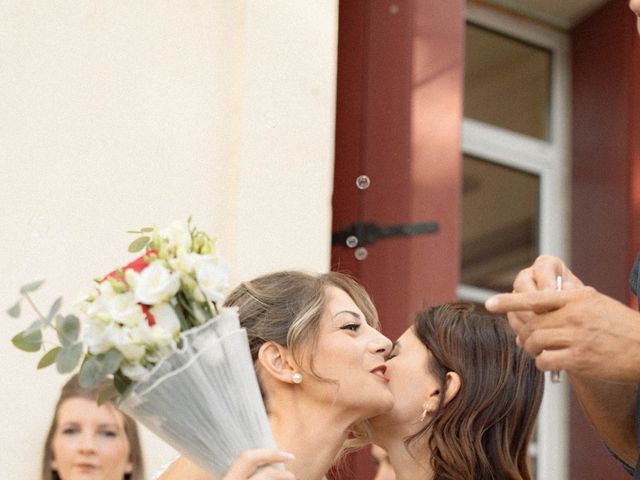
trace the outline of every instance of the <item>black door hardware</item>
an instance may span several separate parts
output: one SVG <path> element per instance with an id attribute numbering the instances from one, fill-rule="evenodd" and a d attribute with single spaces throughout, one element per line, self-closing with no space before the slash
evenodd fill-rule
<path id="1" fill-rule="evenodd" d="M 375 243 L 378 239 L 399 236 L 409 236 L 431 234 L 437 233 L 440 225 L 436 222 L 427 222 L 411 224 L 394 225 L 382 227 L 370 222 L 356 222 L 332 234 L 332 244 L 335 245 L 339 244 L 346 245 L 348 237 L 357 237 L 357 246 L 363 246 Z"/>

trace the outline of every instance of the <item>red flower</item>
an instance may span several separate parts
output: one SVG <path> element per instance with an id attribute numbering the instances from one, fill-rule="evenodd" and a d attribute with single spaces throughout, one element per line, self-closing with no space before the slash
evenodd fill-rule
<path id="1" fill-rule="evenodd" d="M 138 273 L 143 271 L 149 264 L 148 260 L 150 256 L 157 256 L 157 251 L 152 249 L 151 250 L 147 250 L 145 254 L 137 258 L 125 266 L 115 270 L 106 275 L 101 281 L 101 283 L 111 278 L 126 284 L 125 271 L 130 269 Z M 149 326 L 154 326 L 156 322 L 154 317 L 150 312 L 149 306 L 145 304 L 139 303 L 147 319 Z"/>

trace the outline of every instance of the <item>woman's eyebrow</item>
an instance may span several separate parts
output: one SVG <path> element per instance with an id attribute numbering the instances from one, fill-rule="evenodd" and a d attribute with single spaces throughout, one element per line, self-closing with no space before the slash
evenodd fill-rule
<path id="1" fill-rule="evenodd" d="M 361 315 L 356 312 L 349 310 L 341 310 L 334 314 L 333 317 L 334 319 L 341 314 L 348 314 L 354 317 L 359 320 L 361 319 Z"/>
<path id="2" fill-rule="evenodd" d="M 107 428 L 116 430 L 120 430 L 120 428 L 119 424 L 115 423 L 102 423 L 98 425 L 98 428 Z"/>
<path id="3" fill-rule="evenodd" d="M 60 422 L 59 425 L 62 426 L 76 426 L 80 424 L 80 422 L 78 421 L 69 420 L 69 421 Z"/>

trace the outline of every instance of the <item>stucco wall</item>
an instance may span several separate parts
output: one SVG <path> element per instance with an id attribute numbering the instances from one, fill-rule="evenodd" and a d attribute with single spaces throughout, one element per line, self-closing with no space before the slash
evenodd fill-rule
<path id="1" fill-rule="evenodd" d="M 19 285 L 42 277 L 48 281 L 34 298 L 45 308 L 60 294 L 67 304 L 89 288 L 92 279 L 129 260 L 127 230 L 193 215 L 195 224 L 219 235 L 221 252 L 233 266 L 233 281 L 285 267 L 326 270 L 329 266 L 337 27 L 337 1 L 165 0 L 150 2 L 115 0 L 110 2 L 5 0 L 0 2 L 0 212 L 1 308 L 6 310 L 17 298 Z M 62 378 L 52 370 L 36 371 L 38 356 L 20 352 L 10 345 L 10 337 L 26 326 L 27 318 L 20 321 L 0 315 L 0 416 L 0 463 L 5 479 L 37 478 L 43 440 Z M 143 446 L 150 474 L 173 455 L 171 450 L 145 431 Z"/>

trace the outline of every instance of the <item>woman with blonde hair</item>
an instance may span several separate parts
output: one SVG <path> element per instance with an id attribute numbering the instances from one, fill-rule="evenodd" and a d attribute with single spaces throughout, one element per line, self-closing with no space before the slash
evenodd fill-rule
<path id="1" fill-rule="evenodd" d="M 295 271 L 286 271 L 269 274 L 241 284 L 227 296 L 225 305 L 239 307 L 240 324 L 247 330 L 251 352 L 269 419 L 277 445 L 281 450 L 253 450 L 242 454 L 225 475 L 224 480 L 294 479 L 321 480 L 340 453 L 353 425 L 391 409 L 393 399 L 387 385 L 384 362 L 392 343 L 378 331 L 379 323 L 375 307 L 362 287 L 349 277 L 335 272 L 314 275 Z M 207 479 L 212 477 L 181 457 L 161 476 L 161 480 Z M 281 471 L 268 465 L 285 462 L 288 471 Z"/>
<path id="2" fill-rule="evenodd" d="M 41 480 L 145 480 L 144 469 L 138 431 L 135 421 L 117 409 L 114 403 L 107 402 L 99 406 L 97 402 L 98 392 L 109 383 L 106 380 L 89 388 L 84 388 L 79 385 L 77 376 L 73 376 L 63 387 L 54 411 L 53 419 L 45 441 Z"/>
<path id="3" fill-rule="evenodd" d="M 388 412 L 370 420 L 372 429 L 371 439 L 387 451 L 398 480 L 434 479 L 439 480 L 531 480 L 527 453 L 528 445 L 532 435 L 544 388 L 544 376 L 535 366 L 535 360 L 517 346 L 515 337 L 504 316 L 478 311 L 470 304 L 448 304 L 431 308 L 417 314 L 413 325 L 397 341 L 387 361 L 390 388 L 394 397 L 394 407 Z"/>

